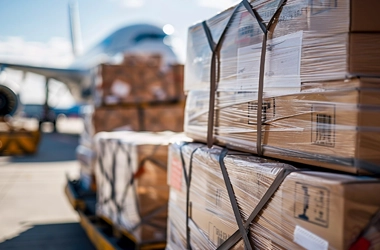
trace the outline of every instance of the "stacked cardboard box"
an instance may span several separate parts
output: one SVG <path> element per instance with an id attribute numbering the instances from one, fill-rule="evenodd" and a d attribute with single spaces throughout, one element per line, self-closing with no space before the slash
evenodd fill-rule
<path id="1" fill-rule="evenodd" d="M 368 1 L 364 3 L 354 0 L 327 1 L 323 2 L 296 0 L 286 1 L 278 20 L 270 31 L 266 51 L 262 111 L 262 137 L 263 155 L 272 157 L 355 173 L 380 173 L 380 158 L 377 150 L 380 143 L 380 125 L 375 117 L 380 113 L 378 94 L 379 78 L 368 78 L 380 75 L 380 48 L 376 48 L 380 43 L 374 41 L 380 38 L 380 20 L 374 12 L 366 10 L 379 5 L 378 1 Z M 257 22 L 241 3 L 229 26 L 218 53 L 217 80 L 213 135 L 216 143 L 256 153 L 258 84 L 261 52 L 263 36 Z M 189 28 L 189 38 L 185 85 L 189 96 L 186 108 L 185 133 L 205 142 L 208 121 L 209 95 L 210 75 L 210 50 L 202 23 Z M 206 21 L 216 42 L 233 11 L 233 7 Z M 277 1 L 264 0 L 251 2 L 252 6 L 265 21 L 269 20 L 277 7 Z M 364 25 L 366 17 L 371 21 L 371 25 Z"/>
<path id="2" fill-rule="evenodd" d="M 264 156 L 304 163 L 348 172 L 364 174 L 380 172 L 380 122 L 377 118 L 380 114 L 380 78 L 363 78 L 342 81 L 315 83 L 304 83 L 302 91 L 294 94 L 273 96 L 268 95 L 263 98 L 262 118 L 262 143 Z M 257 94 L 248 92 L 235 92 L 219 91 L 216 98 L 215 128 L 214 135 L 217 144 L 226 145 L 237 149 L 256 153 L 257 131 Z M 209 91 L 189 91 L 185 116 L 185 131 L 189 136 L 206 142 L 207 134 Z"/>
<path id="3" fill-rule="evenodd" d="M 183 100 L 184 96 L 181 85 L 183 81 L 176 75 L 181 73 L 181 68 L 184 65 L 175 65 L 165 68 L 162 64 L 160 55 L 144 56 L 134 56 L 130 55 L 125 57 L 124 63 L 116 65 L 103 64 L 99 66 L 97 93 L 100 105 L 115 104 L 127 104 L 146 103 Z"/>
<path id="4" fill-rule="evenodd" d="M 95 133 L 102 131 L 112 131 L 116 129 L 122 129 L 138 131 L 159 131 L 170 130 L 179 132 L 183 130 L 184 97 L 183 86 L 183 65 L 174 65 L 166 66 L 162 64 L 162 59 L 160 55 L 126 55 L 122 64 L 118 65 L 111 65 L 103 64 L 99 66 L 99 72 L 96 99 L 96 106 L 93 118 L 93 122 L 95 129 Z"/>
<path id="5" fill-rule="evenodd" d="M 271 185 L 275 182 L 275 178 L 285 169 L 293 172 L 282 183 L 261 211 L 246 228 L 251 247 L 262 249 L 348 249 L 354 242 L 380 208 L 380 198 L 377 194 L 380 190 L 380 184 L 379 179 L 358 177 L 297 169 L 293 166 L 239 152 L 231 151 L 222 159 L 232 186 L 234 195 L 239 209 L 239 221 L 246 222 Z M 169 146 L 168 180 L 170 185 L 168 239 L 168 249 L 186 249 L 188 238 L 192 249 L 215 249 L 232 235 L 239 230 L 221 168 L 220 163 L 223 148 L 215 147 L 209 149 L 202 144 L 193 143 L 187 144 L 174 143 Z M 186 202 L 187 188 L 183 167 L 185 168 L 188 176 L 192 175 L 188 203 Z M 233 249 L 244 249 L 244 242 L 239 240 Z M 373 239 L 380 237 L 380 230 L 374 230 L 372 234 Z M 186 228 L 186 219 L 190 219 L 188 236 Z M 186 218 L 186 206 L 189 206 L 189 216 Z M 184 158 L 185 166 L 182 165 L 181 157 Z M 379 247 L 378 243 L 373 248 Z"/>
<path id="6" fill-rule="evenodd" d="M 380 8 L 380 3 L 375 0 L 362 1 L 358 0 L 316 1 L 290 0 L 285 3 L 280 16 L 268 32 L 268 39 L 266 52 L 265 85 L 266 90 L 282 88 L 289 89 L 299 89 L 303 82 L 339 80 L 351 75 L 379 75 L 380 69 L 378 62 L 380 58 L 380 27 L 379 16 L 373 9 Z M 263 33 L 257 20 L 249 13 L 242 3 L 234 15 L 222 41 L 220 50 L 218 54 L 218 90 L 232 90 L 239 91 L 244 90 L 257 91 Z M 212 52 L 202 23 L 189 27 L 185 78 L 185 90 L 209 89 L 210 79 L 210 68 Z M 211 33 L 214 43 L 218 42 L 228 21 L 233 13 L 233 7 L 206 21 Z M 266 0 L 250 1 L 252 6 L 263 20 L 267 24 L 276 10 L 280 1 Z"/>
<path id="7" fill-rule="evenodd" d="M 176 143 L 169 146 L 168 181 L 170 186 L 167 249 L 288 249 L 375 249 L 379 247 L 380 229 L 380 180 L 373 177 L 357 177 L 343 172 L 364 175 L 380 174 L 380 123 L 376 118 L 380 113 L 380 68 L 378 62 L 380 58 L 380 18 L 372 8 L 380 7 L 379 2 L 372 0 L 366 2 L 354 0 L 320 1 L 287 0 L 268 32 L 268 40 L 264 48 L 266 52 L 265 61 L 261 60 L 264 29 L 282 1 L 258 0 L 241 3 L 204 22 L 189 28 L 187 57 L 184 88 L 187 93 L 185 116 L 185 134 L 200 143 Z M 211 143 L 217 144 L 208 149 L 205 144 L 210 123 L 210 98 L 215 97 Z M 263 93 L 258 93 L 259 75 L 263 76 Z M 215 79 L 215 93 L 210 93 L 211 79 Z M 257 149 L 263 148 L 263 156 L 254 156 L 249 153 L 258 153 Z M 287 160 L 287 164 L 276 162 L 273 158 Z M 259 109 L 258 100 L 262 94 L 263 100 Z M 262 137 L 257 139 L 259 128 Z M 235 149 L 241 151 L 229 151 L 225 148 Z M 268 155 L 272 160 L 264 159 Z"/>
<path id="8" fill-rule="evenodd" d="M 95 141 L 97 152 L 96 171 L 97 193 L 97 215 L 108 221 L 118 228 L 130 235 L 138 245 L 143 244 L 151 244 L 166 241 L 167 207 L 169 192 L 169 188 L 167 185 L 167 162 L 168 144 L 171 139 L 177 135 L 171 132 L 151 133 L 153 132 L 132 132 L 125 131 L 121 132 L 104 132 L 98 133 L 95 137 Z"/>
<path id="9" fill-rule="evenodd" d="M 183 65 L 164 65 L 160 55 L 141 54 L 137 55 L 129 54 L 124 56 L 124 61 L 117 65 L 103 64 L 98 67 L 98 75 L 96 81 L 96 89 L 94 97 L 95 101 L 93 107 L 87 107 L 83 114 L 85 125 L 85 129 L 81 136 L 80 145 L 77 150 L 77 157 L 81 165 L 81 181 L 86 189 L 95 186 L 94 177 L 94 157 L 96 157 L 96 153 L 93 147 L 93 136 L 97 133 L 104 131 L 130 130 L 131 131 L 151 131 L 156 132 L 169 130 L 170 131 L 179 132 L 183 131 L 184 109 L 183 72 Z"/>
<path id="10" fill-rule="evenodd" d="M 167 130 L 178 132 L 183 131 L 184 111 L 185 104 L 183 100 L 178 102 L 146 104 L 140 105 L 139 104 L 133 105 L 112 105 L 97 107 L 93 115 L 93 122 L 95 133 L 103 131 L 125 130 L 138 131 L 150 131 L 157 132 Z"/>

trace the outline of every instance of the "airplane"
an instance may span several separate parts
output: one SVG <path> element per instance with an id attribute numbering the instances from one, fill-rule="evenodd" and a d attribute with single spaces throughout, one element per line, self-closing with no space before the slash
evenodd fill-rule
<path id="1" fill-rule="evenodd" d="M 18 70 L 25 72 L 30 72 L 45 76 L 46 82 L 46 95 L 48 95 L 49 80 L 54 79 L 66 84 L 76 101 L 80 102 L 87 101 L 91 98 L 94 87 L 96 74 L 96 66 L 102 63 L 111 62 L 121 55 L 131 53 L 142 53 L 161 54 L 165 63 L 170 64 L 178 63 L 178 59 L 172 48 L 168 42 L 169 36 L 159 27 L 149 24 L 135 24 L 120 28 L 105 38 L 94 47 L 82 55 L 78 56 L 70 66 L 66 68 L 60 68 L 45 66 L 37 66 L 14 63 L 0 62 L 0 72 L 7 68 Z M 77 56 L 80 46 L 80 34 L 77 4 L 69 4 L 70 29 L 73 54 Z M 45 108 L 45 113 L 48 114 L 49 108 L 46 97 Z M 48 119 L 47 116 L 42 119 Z"/>

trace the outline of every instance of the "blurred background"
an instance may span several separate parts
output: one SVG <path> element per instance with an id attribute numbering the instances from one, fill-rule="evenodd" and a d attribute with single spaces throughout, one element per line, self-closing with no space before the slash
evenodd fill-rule
<path id="1" fill-rule="evenodd" d="M 76 178 L 83 167 L 78 160 L 82 152 L 85 156 L 92 157 L 87 155 L 78 149 L 87 149 L 79 144 L 85 128 L 82 117 L 84 104 L 93 103 L 93 93 L 86 93 L 94 84 L 94 77 L 98 74 L 92 70 L 102 63 L 120 63 L 123 59 L 123 52 L 131 48 L 131 32 L 137 34 L 132 42 L 161 39 L 171 55 L 172 62 L 183 64 L 185 60 L 187 32 L 188 27 L 195 23 L 206 19 L 231 5 L 236 1 L 226 0 L 82 0 L 75 1 L 60 0 L 2 0 L 0 5 L 0 85 L 7 88 L 1 88 L 0 109 L 7 108 L 1 116 L 0 149 L 0 249 L 94 249 L 79 224 L 78 215 L 70 205 L 64 194 L 64 187 L 67 182 L 66 175 Z M 25 120 L 21 121 L 3 114 L 10 114 Z"/>
<path id="2" fill-rule="evenodd" d="M 185 59 L 187 30 L 190 25 L 210 17 L 222 10 L 232 5 L 235 1 L 229 0 L 211 0 L 207 1 L 195 0 L 102 0 L 59 1 L 39 0 L 33 1 L 18 0 L 14 1 L 2 1 L 2 6 L 0 10 L 0 62 L 29 64 L 35 66 L 43 66 L 64 68 L 73 63 L 77 57 L 84 54 L 113 32 L 129 25 L 141 23 L 152 24 L 163 29 L 166 34 L 171 35 L 170 44 L 182 64 Z M 6 69 L 6 81 L 4 73 L 0 80 L 10 85 L 20 93 L 20 99 L 23 104 L 43 104 L 45 100 L 45 78 L 36 74 Z M 52 80 L 50 90 L 49 102 L 53 108 L 67 108 L 74 105 L 75 101 L 65 86 L 58 81 Z M 76 56 L 73 53 L 70 31 L 70 18 L 68 8 L 69 4 L 77 6 L 76 14 L 80 30 L 76 31 L 76 38 L 78 47 Z"/>

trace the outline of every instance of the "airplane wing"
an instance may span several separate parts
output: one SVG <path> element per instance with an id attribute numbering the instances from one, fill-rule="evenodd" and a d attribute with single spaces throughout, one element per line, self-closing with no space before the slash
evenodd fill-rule
<path id="1" fill-rule="evenodd" d="M 0 67 L 1 69 L 10 68 L 26 72 L 30 72 L 45 76 L 47 78 L 51 78 L 65 83 L 70 82 L 81 82 L 85 76 L 89 73 L 88 70 L 79 69 L 63 68 L 59 68 L 45 67 L 26 65 L 20 64 L 16 64 L 4 63 L 0 62 Z"/>
<path id="2" fill-rule="evenodd" d="M 9 68 L 26 72 L 30 72 L 38 74 L 50 79 L 54 79 L 59 81 L 65 83 L 68 87 L 76 100 L 83 100 L 85 97 L 84 89 L 89 86 L 90 76 L 90 71 L 86 69 L 62 68 L 44 67 L 40 66 L 36 66 L 21 64 L 17 64 L 0 62 L 0 71 L 4 70 L 5 68 Z"/>

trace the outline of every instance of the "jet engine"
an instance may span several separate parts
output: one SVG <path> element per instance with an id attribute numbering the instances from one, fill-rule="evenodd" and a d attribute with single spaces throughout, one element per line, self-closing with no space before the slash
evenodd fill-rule
<path id="1" fill-rule="evenodd" d="M 3 85 L 0 85 L 0 118 L 4 117 L 8 115 L 12 115 L 11 116 L 15 114 L 19 105 L 19 101 L 17 96 L 16 93 L 9 88 Z"/>

